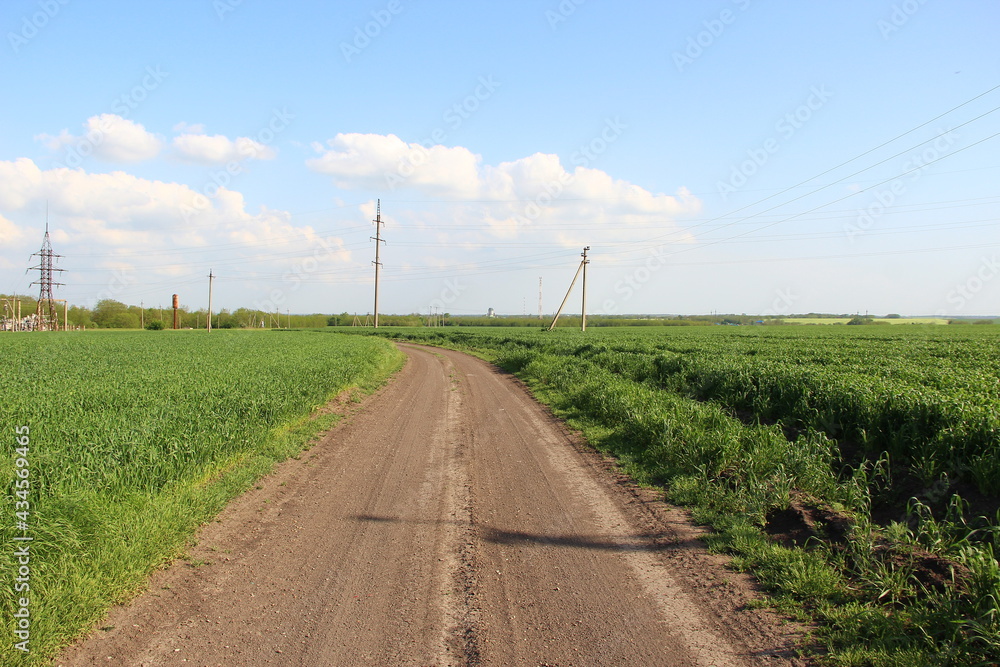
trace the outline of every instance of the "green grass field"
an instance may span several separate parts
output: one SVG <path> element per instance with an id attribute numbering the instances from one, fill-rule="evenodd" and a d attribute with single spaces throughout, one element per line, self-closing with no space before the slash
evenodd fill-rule
<path id="1" fill-rule="evenodd" d="M 813 646 L 821 662 L 839 665 L 990 665 L 1000 656 L 1000 328 L 989 326 L 792 326 L 603 328 L 590 331 L 486 328 L 380 329 L 382 335 L 475 351 L 523 378 L 535 394 L 643 483 L 659 486 L 670 501 L 685 505 L 716 531 L 710 543 L 759 577 L 778 609 L 819 623 Z M 0 478 L 5 487 L 2 559 L 9 571 L 0 604 L 6 638 L 0 653 L 3 664 L 43 664 L 56 648 L 98 620 L 107 606 L 137 593 L 154 567 L 181 553 L 192 532 L 275 463 L 293 454 L 336 417 L 315 415 L 314 409 L 345 388 L 377 385 L 401 363 L 398 352 L 378 338 L 311 332 L 106 332 L 0 336 L 0 390 L 4 399 L 0 428 L 9 445 Z M 17 557 L 20 536 L 30 536 L 30 656 L 13 649 L 18 610 Z"/>
<path id="2" fill-rule="evenodd" d="M 181 553 L 194 530 L 279 461 L 295 454 L 318 432 L 332 425 L 337 416 L 314 411 L 334 396 L 350 388 L 371 389 L 384 381 L 401 364 L 402 356 L 388 341 L 357 337 L 334 337 L 314 332 L 119 332 L 0 334 L 0 394 L 3 398 L 0 429 L 7 454 L 0 463 L 0 482 L 5 490 L 0 531 L 4 584 L 0 598 L 1 664 L 44 664 L 54 651 L 99 620 L 108 607 L 140 591 L 152 569 Z M 28 599 L 29 655 L 15 647 L 21 597 Z M 17 591 L 19 554 L 28 544 L 28 574 L 20 577 L 30 588 Z"/>
<path id="3" fill-rule="evenodd" d="M 475 351 L 524 379 L 538 398 L 583 432 L 592 444 L 616 457 L 622 467 L 640 482 L 662 487 L 668 500 L 692 507 L 695 517 L 717 529 L 710 544 L 735 556 L 735 565 L 751 570 L 771 593 L 772 604 L 789 613 L 817 622 L 813 656 L 825 664 L 844 665 L 990 665 L 1000 656 L 1000 328 L 924 326 L 652 327 L 553 331 L 490 328 L 379 330 L 382 335 Z"/>
<path id="4" fill-rule="evenodd" d="M 948 324 L 948 319 L 944 318 L 873 318 L 875 322 L 896 325 L 904 324 L 923 325 L 944 325 Z M 797 318 L 785 318 L 780 321 L 789 324 L 818 325 L 841 324 L 847 324 L 852 318 Z"/>

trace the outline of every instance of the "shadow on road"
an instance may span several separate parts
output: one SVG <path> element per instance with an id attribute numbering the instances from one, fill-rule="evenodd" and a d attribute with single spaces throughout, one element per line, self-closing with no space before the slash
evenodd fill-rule
<path id="1" fill-rule="evenodd" d="M 486 542 L 506 545 L 551 546 L 613 551 L 637 551 L 660 552 L 681 549 L 704 545 L 698 540 L 677 541 L 668 533 L 614 536 L 558 535 L 535 534 L 523 531 L 507 530 L 473 522 L 479 537 Z M 459 520 L 432 520 L 404 519 L 399 517 L 364 514 L 357 514 L 346 517 L 353 521 L 379 523 L 440 524 L 445 523 L 462 524 L 467 523 Z"/>

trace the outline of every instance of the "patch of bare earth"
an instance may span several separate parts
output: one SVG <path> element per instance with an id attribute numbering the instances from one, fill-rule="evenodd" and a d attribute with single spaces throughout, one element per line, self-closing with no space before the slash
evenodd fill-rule
<path id="1" fill-rule="evenodd" d="M 793 631 L 774 616 L 747 606 L 757 595 L 750 579 L 726 569 L 724 558 L 707 553 L 684 513 L 663 503 L 656 492 L 636 487 L 535 402 L 514 378 L 466 354 L 406 345 L 409 362 L 394 381 L 364 403 L 300 459 L 286 462 L 201 531 L 188 559 L 154 575 L 146 594 L 112 612 L 99 630 L 65 652 L 56 663 L 63 665 L 587 665 L 729 666 L 793 664 Z"/>

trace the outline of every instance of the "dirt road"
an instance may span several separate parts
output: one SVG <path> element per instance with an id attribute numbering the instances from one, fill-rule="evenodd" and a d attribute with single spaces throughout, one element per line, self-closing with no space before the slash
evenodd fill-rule
<path id="1" fill-rule="evenodd" d="M 583 447 L 511 378 L 475 358 L 450 351 L 404 346 L 410 361 L 397 377 L 300 459 L 287 462 L 202 531 L 189 559 L 155 575 L 147 593 L 128 606 L 114 609 L 103 627 L 59 658 L 62 665 L 454 665 L 793 665 L 773 618 L 743 607 L 751 594 L 747 580 L 722 568 L 719 557 L 706 554 L 680 514 L 614 476 L 600 457 Z"/>

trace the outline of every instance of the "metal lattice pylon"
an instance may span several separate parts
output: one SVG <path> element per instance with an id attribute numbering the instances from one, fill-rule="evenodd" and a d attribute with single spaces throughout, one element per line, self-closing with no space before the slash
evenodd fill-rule
<path id="1" fill-rule="evenodd" d="M 31 267 L 27 270 L 39 270 L 40 274 L 38 280 L 31 283 L 32 285 L 39 284 L 40 290 L 37 306 L 37 331 L 58 330 L 58 318 L 54 296 L 52 291 L 54 287 L 63 286 L 64 283 L 54 281 L 53 272 L 61 272 L 65 269 L 54 268 L 54 260 L 63 257 L 55 254 L 52 248 L 47 222 L 42 246 L 40 251 L 31 255 L 40 257 L 38 266 Z"/>

